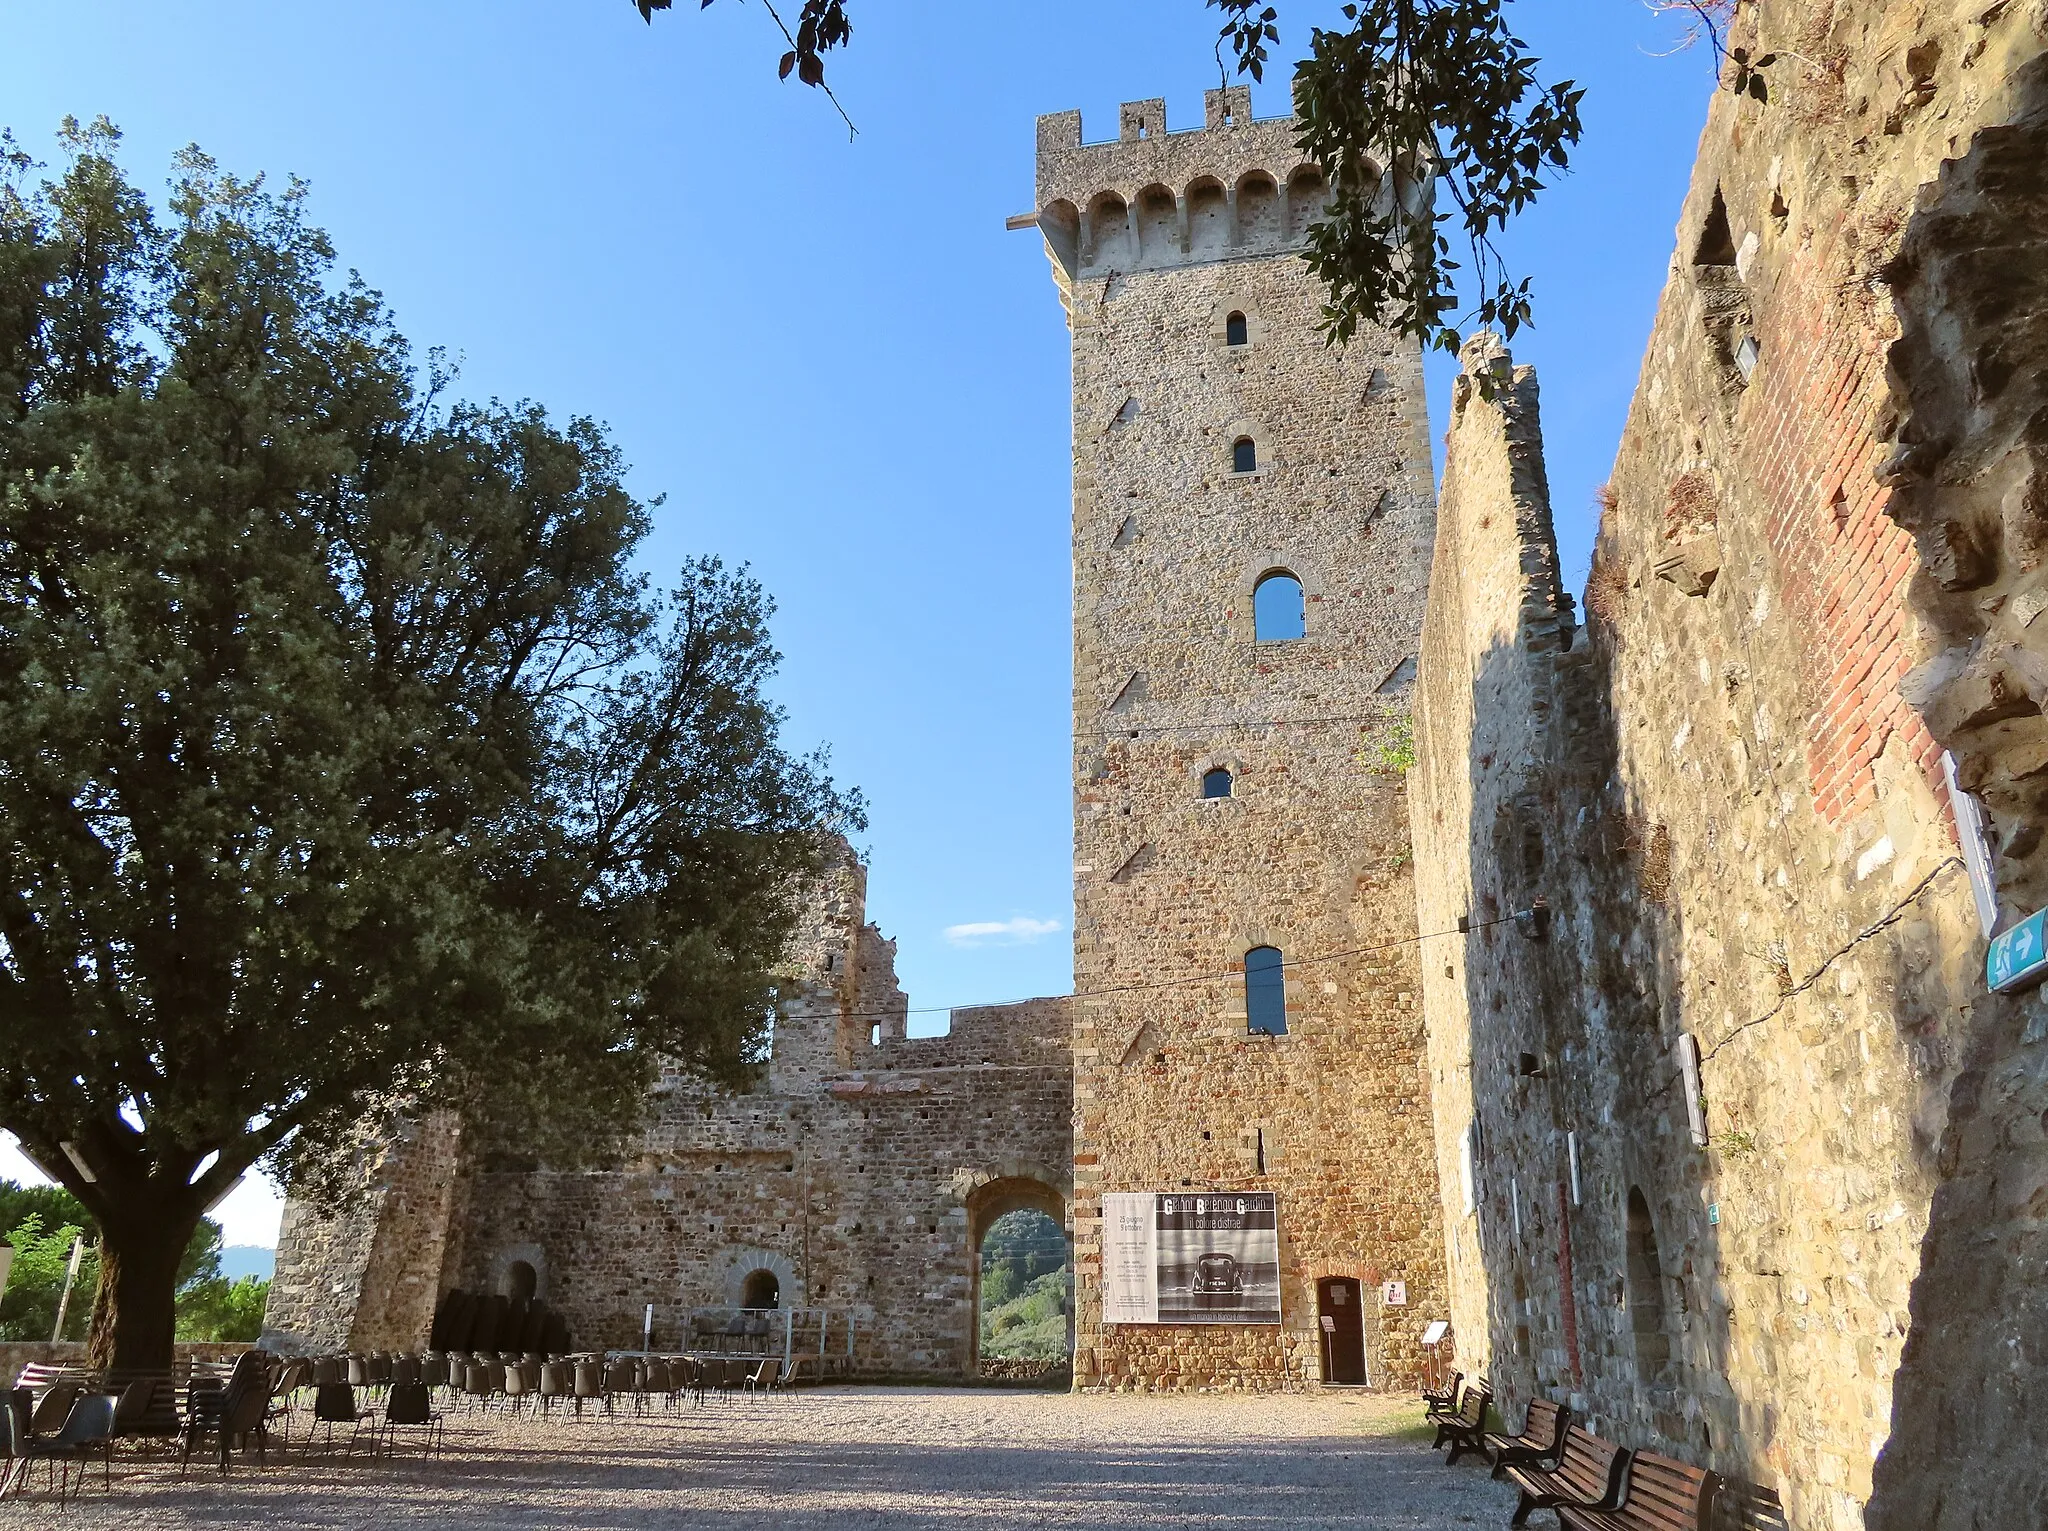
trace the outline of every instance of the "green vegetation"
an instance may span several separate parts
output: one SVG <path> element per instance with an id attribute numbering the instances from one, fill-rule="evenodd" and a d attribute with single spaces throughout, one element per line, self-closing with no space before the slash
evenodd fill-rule
<path id="1" fill-rule="evenodd" d="M 1068 1353 L 1072 1284 L 1067 1239 L 1058 1224 L 1041 1212 L 1017 1211 L 998 1219 L 985 1239 L 982 1250 L 980 1355 L 988 1358 L 1063 1359 Z"/>
<path id="2" fill-rule="evenodd" d="M 52 1334 L 73 1244 L 82 1237 L 87 1242 L 66 1314 L 64 1339 L 86 1338 L 100 1274 L 97 1227 L 81 1202 L 60 1187 L 26 1187 L 0 1180 L 0 1227 L 16 1253 L 4 1296 L 0 1301 L 0 1340 L 48 1340 Z M 176 1337 L 182 1340 L 253 1341 L 260 1335 L 269 1282 L 250 1278 L 230 1282 L 220 1271 L 221 1228 L 210 1219 L 199 1221 L 179 1266 L 175 1301 Z"/>
<path id="3" fill-rule="evenodd" d="M 385 306 L 308 220 L 304 185 L 240 178 L 188 148 L 161 212 L 126 178 L 112 125 L 65 123 L 52 175 L 0 134 L 0 941 L 0 1125 L 86 1206 L 101 1237 L 90 1358 L 123 1369 L 170 1364 L 182 1258 L 205 1209 L 261 1159 L 307 1198 L 333 1200 L 359 1171 L 360 1131 L 439 1103 L 558 1166 L 602 1156 L 638 1115 L 664 1058 L 734 1082 L 749 1078 L 775 1002 L 778 968 L 833 831 L 859 828 L 860 804 L 780 744 L 766 593 L 713 559 L 691 560 L 665 592 L 634 567 L 651 514 L 625 490 L 623 457 L 595 421 L 554 421 L 538 404 L 454 403 L 438 356 L 419 366 Z M 250 1294 L 226 1293 L 191 1322 L 245 1324 Z"/>
<path id="4" fill-rule="evenodd" d="M 1398 720 L 1378 747 L 1380 772 L 1389 775 L 1405 775 L 1413 768 L 1415 761 L 1413 723 L 1409 717 L 1404 716 Z"/>

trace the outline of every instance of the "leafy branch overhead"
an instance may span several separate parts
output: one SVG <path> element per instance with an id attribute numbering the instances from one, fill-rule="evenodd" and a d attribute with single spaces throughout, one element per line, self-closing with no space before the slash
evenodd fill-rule
<path id="1" fill-rule="evenodd" d="M 1511 276 L 1494 242 L 1509 220 L 1535 199 L 1549 177 L 1564 171 L 1581 131 L 1579 109 L 1584 93 L 1570 81 L 1541 85 L 1535 57 L 1505 23 L 1503 0 L 1360 0 L 1343 8 L 1344 29 L 1313 28 L 1308 56 L 1297 65 L 1293 86 L 1303 149 L 1323 171 L 1334 193 L 1326 217 L 1309 229 L 1307 260 L 1328 289 L 1322 322 L 1329 339 L 1347 342 L 1362 324 L 1376 324 L 1447 350 L 1456 350 L 1470 321 L 1511 335 L 1531 318 L 1530 281 Z M 1234 54 L 1237 72 L 1259 80 L 1277 37 L 1276 9 L 1257 0 L 1209 0 L 1226 17 L 1221 40 Z M 1453 224 L 1471 255 L 1469 271 L 1454 257 Z"/>

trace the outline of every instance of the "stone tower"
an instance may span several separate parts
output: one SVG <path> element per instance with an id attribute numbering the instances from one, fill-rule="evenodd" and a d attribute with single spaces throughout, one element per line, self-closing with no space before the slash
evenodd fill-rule
<path id="1" fill-rule="evenodd" d="M 1209 91 L 1201 130 L 1167 133 L 1163 100 L 1124 104 L 1116 142 L 1084 144 L 1078 111 L 1038 120 L 1036 224 L 1045 237 L 1072 334 L 1074 464 L 1075 1082 L 1076 1386 L 1265 1386 L 1316 1375 L 1404 1384 L 1416 1377 L 1419 1331 L 1444 1305 L 1403 766 L 1435 510 L 1419 350 L 1376 332 L 1335 350 L 1319 334 L 1320 291 L 1298 253 L 1326 190 L 1286 119 L 1254 121 L 1247 89 Z M 1187 1192 L 1275 1193 L 1281 1317 L 1257 1322 L 1104 1322 L 1103 1194 Z"/>

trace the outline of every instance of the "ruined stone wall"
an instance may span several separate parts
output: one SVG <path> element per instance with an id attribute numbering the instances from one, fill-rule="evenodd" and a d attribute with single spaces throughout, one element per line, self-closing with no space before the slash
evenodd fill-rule
<path id="1" fill-rule="evenodd" d="M 2048 1319 L 2039 1284 L 2048 1022 L 2040 1001 L 1986 994 L 1983 935 L 1941 763 L 1944 744 L 1998 821 L 2002 921 L 2036 906 L 2040 689 L 2029 678 L 2030 515 L 2041 414 L 2021 359 L 2042 336 L 2039 58 L 2047 32 L 2040 5 L 1744 5 L 1732 44 L 1769 53 L 1769 100 L 1716 96 L 1602 522 L 1580 634 L 1555 583 L 1532 378 L 1480 347 L 1466 368 L 1498 377 L 1494 399 L 1459 385 L 1418 697 L 1414 816 L 1422 925 L 1468 916 L 1473 933 L 1426 949 L 1425 980 L 1444 1210 L 1461 1355 L 1489 1366 L 1514 1416 L 1534 1390 L 1569 1400 L 1602 1431 L 1781 1488 L 1796 1527 L 1940 1528 L 2036 1521 L 2048 1485 L 2034 1444 Z M 1545 940 L 1493 923 L 1542 896 L 1552 912 Z M 1696 1141 L 1681 1053 L 1697 1046 L 1704 1143 Z"/>
<path id="2" fill-rule="evenodd" d="M 658 1347 L 689 1345 L 691 1309 L 738 1305 L 750 1274 L 773 1273 L 781 1306 L 833 1309 L 830 1349 L 844 1353 L 846 1313 L 854 1318 L 854 1361 L 861 1373 L 961 1377 L 974 1370 L 980 1238 L 1000 1212 L 1031 1205 L 1065 1224 L 1071 1173 L 1070 1016 L 1063 998 L 956 1012 L 946 1036 L 907 1039 L 891 944 L 864 920 L 865 871 L 849 852 L 830 868 L 790 955 L 791 979 L 763 1073 L 752 1092 L 729 1092 L 677 1071 L 664 1075 L 629 1158 L 608 1169 L 580 1172 L 501 1167 L 462 1156 L 453 1124 L 440 1119 L 372 1156 L 372 1194 L 337 1217 L 289 1202 L 267 1327 L 284 1349 L 415 1348 L 425 1343 L 435 1301 L 443 1291 L 508 1292 L 516 1262 L 533 1269 L 536 1297 L 563 1315 L 579 1348 L 638 1348 L 649 1303 Z"/>
<path id="3" fill-rule="evenodd" d="M 423 1344 L 454 1253 L 450 1240 L 459 1226 L 465 1192 L 463 1137 L 459 1121 L 449 1112 L 433 1112 L 418 1121 L 403 1123 L 395 1136 L 367 1147 L 362 1156 L 362 1185 L 356 1198 L 338 1211 L 326 1211 L 294 1198 L 286 1201 L 266 1312 L 263 1345 L 295 1352 L 402 1349 Z"/>
<path id="4" fill-rule="evenodd" d="M 1077 1264 L 1076 1386 L 1269 1386 L 1319 1372 L 1317 1279 L 1357 1278 L 1367 1297 L 1368 1376 L 1381 1385 L 1415 1378 L 1419 1329 L 1443 1304 L 1404 799 L 1399 768 L 1433 518 L 1421 369 L 1415 347 L 1375 334 L 1334 350 L 1318 334 L 1319 295 L 1297 251 L 1325 191 L 1294 148 L 1291 122 L 1251 120 L 1247 91 L 1209 92 L 1203 130 L 1167 134 L 1162 101 L 1124 105 L 1117 142 L 1085 146 L 1078 112 L 1039 120 L 1038 218 L 1069 315 L 1073 348 L 1075 643 L 1075 1221 Z M 1101 1194 L 1185 1189 L 1275 1191 L 1281 1220 L 1282 1327 L 1105 1325 L 1101 1318 Z M 1250 1033 L 1243 972 L 1248 950 L 1275 947 L 1286 957 L 1286 1036 Z M 1284 570 L 1305 589 L 1305 635 L 1294 641 L 1257 641 L 1252 600 L 1261 578 Z M 1380 1281 L 1406 1281 L 1408 1305 L 1380 1310 Z M 1205 773 L 1229 770 L 1230 796 L 1204 797 Z M 1251 441 L 1256 465 L 1237 472 L 1233 445 Z M 1244 316 L 1243 344 L 1232 344 L 1231 315 Z"/>

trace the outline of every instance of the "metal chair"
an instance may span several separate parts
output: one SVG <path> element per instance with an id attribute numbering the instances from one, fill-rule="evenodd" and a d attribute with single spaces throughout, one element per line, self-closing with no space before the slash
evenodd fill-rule
<path id="1" fill-rule="evenodd" d="M 322 1384 L 316 1387 L 313 1413 L 302 1455 L 310 1454 L 321 1426 L 326 1425 L 328 1447 L 332 1450 L 336 1426 L 345 1423 L 352 1425 L 352 1435 L 344 1456 L 351 1452 L 366 1423 L 374 1420 L 374 1413 L 358 1410 L 353 1386 L 344 1382 Z"/>
<path id="2" fill-rule="evenodd" d="M 57 1488 L 60 1505 L 66 1500 L 69 1483 L 69 1467 L 72 1461 L 80 1462 L 82 1487 L 89 1456 L 95 1452 L 102 1454 L 106 1475 L 106 1486 L 111 1489 L 111 1457 L 117 1401 L 115 1395 L 100 1393 L 77 1397 L 57 1435 L 48 1440 L 32 1440 L 14 1448 L 22 1460 L 20 1471 L 23 1487 L 36 1460 L 49 1462 L 52 1484 Z M 63 1477 L 57 1477 L 61 1466 Z"/>
<path id="3" fill-rule="evenodd" d="M 575 1364 L 572 1395 L 575 1405 L 577 1417 L 581 1418 L 585 1400 L 606 1400 L 606 1395 L 602 1365 L 596 1357 L 578 1359 Z"/>
<path id="4" fill-rule="evenodd" d="M 567 1362 L 550 1362 L 541 1366 L 536 1390 L 536 1406 L 542 1415 L 549 1414 L 555 1400 L 574 1396 L 574 1366 Z"/>
<path id="5" fill-rule="evenodd" d="M 382 1426 L 382 1449 L 389 1455 L 397 1429 L 416 1428 L 423 1431 L 423 1455 L 439 1454 L 445 1439 L 445 1427 L 442 1416 L 432 1410 L 429 1391 L 425 1384 L 394 1382 L 387 1398 Z"/>
<path id="6" fill-rule="evenodd" d="M 58 1430 L 67 1420 L 82 1391 L 81 1385 L 74 1381 L 59 1381 L 53 1383 L 44 1393 L 32 1412 L 29 1428 L 31 1439 Z"/>

